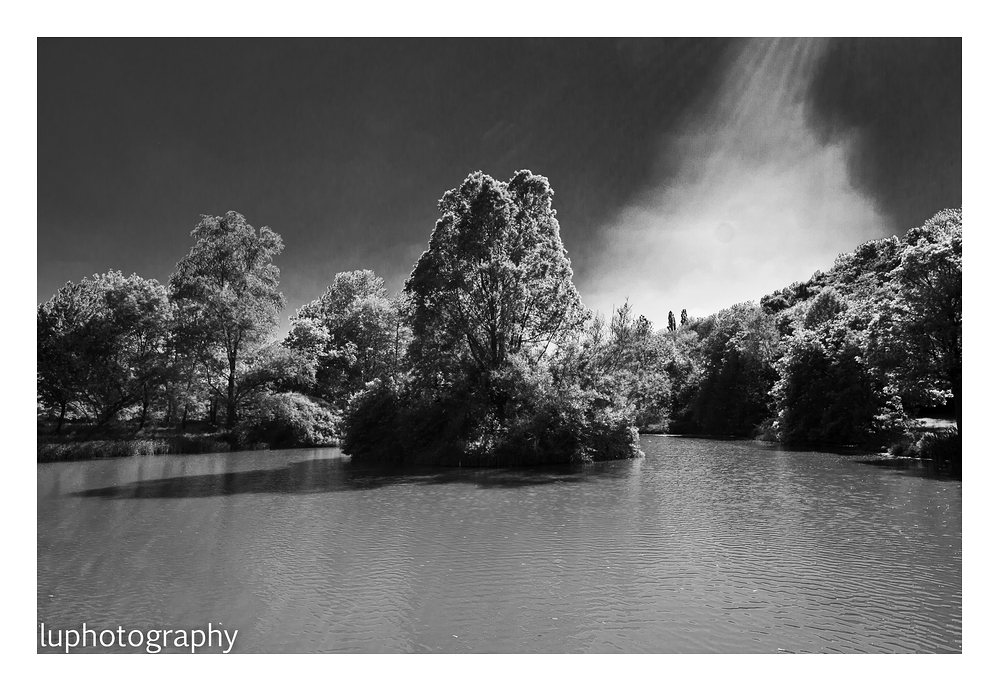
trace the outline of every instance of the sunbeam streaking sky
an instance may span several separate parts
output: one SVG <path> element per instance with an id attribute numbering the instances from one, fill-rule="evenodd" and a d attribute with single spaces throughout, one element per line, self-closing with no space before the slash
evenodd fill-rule
<path id="1" fill-rule="evenodd" d="M 858 143 L 848 135 L 823 143 L 807 124 L 807 95 L 825 40 L 753 40 L 739 50 L 709 111 L 664 139 L 658 154 L 665 161 L 676 161 L 679 170 L 650 183 L 600 233 L 602 263 L 581 288 L 589 306 L 606 313 L 625 296 L 656 323 L 664 324 L 669 310 L 704 316 L 737 302 L 754 299 L 830 265 L 832 258 L 864 241 L 893 231 L 872 198 L 852 185 L 848 170 L 850 150 Z"/>

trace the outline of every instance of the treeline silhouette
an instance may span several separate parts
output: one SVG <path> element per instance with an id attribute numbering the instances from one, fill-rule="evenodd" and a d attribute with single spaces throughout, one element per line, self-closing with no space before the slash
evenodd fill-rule
<path id="1" fill-rule="evenodd" d="M 606 319 L 585 310 L 574 286 L 547 179 L 522 170 L 505 183 L 476 172 L 440 200 L 441 218 L 402 292 L 392 297 L 372 271 L 340 272 L 320 297 L 298 309 L 285 340 L 273 341 L 283 303 L 275 259 L 284 247 L 281 237 L 265 226 L 258 231 L 237 212 L 204 217 L 192 233 L 195 243 L 166 284 L 114 271 L 67 284 L 38 309 L 38 404 L 40 431 L 71 439 L 206 428 L 234 448 L 341 444 L 352 455 L 425 462 L 483 465 L 597 460 L 638 455 L 637 431 L 756 437 L 787 443 L 893 445 L 895 452 L 959 460 L 961 413 L 961 210 L 945 210 L 904 235 L 867 242 L 809 280 L 706 317 L 670 316 L 660 331 L 627 302 Z M 953 430 L 919 433 L 913 421 L 926 412 L 954 419 Z"/>
<path id="2" fill-rule="evenodd" d="M 642 382 L 663 397 L 644 404 L 640 385 L 630 397 L 638 403 L 640 424 L 658 424 L 674 432 L 747 436 L 790 443 L 885 446 L 898 453 L 959 462 L 962 409 L 962 225 L 961 210 L 945 210 L 903 235 L 865 242 L 854 251 L 839 256 L 830 270 L 816 272 L 810 279 L 765 296 L 757 303 L 747 302 L 650 337 L 632 336 L 630 347 L 654 364 Z M 952 427 L 922 431 L 915 418 L 925 413 L 953 419 Z"/>

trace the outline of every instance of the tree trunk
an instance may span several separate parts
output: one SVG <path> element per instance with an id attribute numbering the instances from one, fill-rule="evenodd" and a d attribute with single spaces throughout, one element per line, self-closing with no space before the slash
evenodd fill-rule
<path id="1" fill-rule="evenodd" d="M 65 420 L 66 406 L 66 402 L 60 402 L 60 414 L 56 430 L 56 434 L 60 433 L 60 432 Z"/>
<path id="2" fill-rule="evenodd" d="M 236 357 L 231 355 L 229 358 L 229 372 L 227 396 L 227 413 L 226 428 L 231 431 L 235 425 L 236 409 L 235 384 L 236 372 Z"/>
<path id="3" fill-rule="evenodd" d="M 181 431 L 185 431 L 188 417 L 188 404 L 185 403 L 182 415 L 181 426 Z"/>
<path id="4" fill-rule="evenodd" d="M 143 386 L 142 407 L 138 429 L 142 430 L 146 422 L 148 409 L 149 400 L 148 391 L 145 385 Z"/>
<path id="5" fill-rule="evenodd" d="M 399 334 L 399 321 L 397 318 L 395 326 L 395 346 L 394 350 L 393 371 L 393 376 L 397 373 L 399 369 L 398 363 L 399 359 L 399 345 L 400 341 Z"/>
<path id="6" fill-rule="evenodd" d="M 960 438 L 961 433 L 962 415 L 962 374 L 961 367 L 959 364 L 956 368 L 952 369 L 951 374 L 952 393 L 954 405 L 954 411 L 958 437 Z"/>

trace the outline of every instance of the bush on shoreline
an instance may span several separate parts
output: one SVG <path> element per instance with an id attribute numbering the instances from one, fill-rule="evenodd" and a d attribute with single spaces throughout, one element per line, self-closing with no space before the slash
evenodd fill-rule
<path id="1" fill-rule="evenodd" d="M 504 382 L 499 377 L 491 397 L 472 390 L 437 397 L 423 396 L 408 388 L 376 380 L 352 399 L 345 416 L 342 450 L 356 459 L 404 462 L 415 465 L 478 467 L 565 464 L 641 457 L 638 429 L 632 425 L 630 412 L 613 407 L 593 394 L 572 386 L 550 391 L 551 383 L 533 381 L 527 386 L 514 376 Z M 495 399 L 504 399 L 506 404 L 497 410 Z"/>
<path id="2" fill-rule="evenodd" d="M 300 393 L 287 392 L 261 396 L 237 428 L 235 436 L 238 448 L 258 446 L 274 449 L 304 447 L 333 446 L 339 442 L 335 432 L 339 420 L 329 406 L 316 399 Z"/>
<path id="3" fill-rule="evenodd" d="M 241 450 L 336 446 L 339 442 L 337 435 L 338 419 L 329 407 L 304 394 L 282 393 L 262 397 L 236 429 L 230 432 L 201 424 L 191 425 L 192 431 L 182 432 L 173 427 L 162 428 L 148 427 L 142 430 L 112 425 L 101 430 L 101 438 L 92 438 L 96 430 L 87 426 L 76 426 L 56 435 L 47 429 L 48 425 L 40 425 L 37 444 L 37 462 L 46 462 L 149 455 L 215 453 Z"/>
<path id="4" fill-rule="evenodd" d="M 961 438 L 955 427 L 941 429 L 916 431 L 891 444 L 889 448 L 889 455 L 900 457 L 918 458 L 931 461 L 936 464 L 947 463 L 960 467 L 962 460 Z"/>

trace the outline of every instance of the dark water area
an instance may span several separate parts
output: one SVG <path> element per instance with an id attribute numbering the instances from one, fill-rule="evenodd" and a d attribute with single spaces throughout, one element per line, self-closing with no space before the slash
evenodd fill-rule
<path id="1" fill-rule="evenodd" d="M 962 652 L 962 484 L 915 467 L 889 467 L 876 457 L 784 450 L 758 442 L 642 436 L 645 458 L 559 469 L 399 469 L 356 465 L 333 448 L 96 460 L 38 465 L 38 622 L 48 629 L 164 629 L 239 629 L 232 652 L 652 652 Z M 99 646 L 74 651 L 106 652 Z"/>

